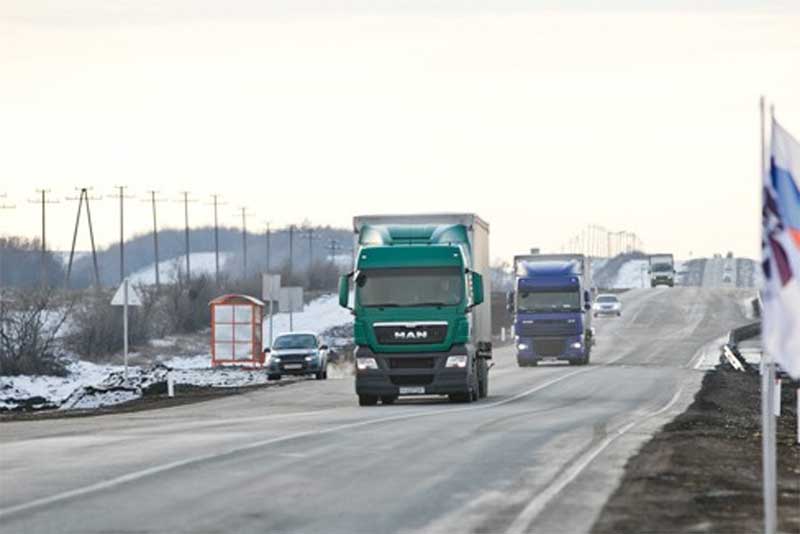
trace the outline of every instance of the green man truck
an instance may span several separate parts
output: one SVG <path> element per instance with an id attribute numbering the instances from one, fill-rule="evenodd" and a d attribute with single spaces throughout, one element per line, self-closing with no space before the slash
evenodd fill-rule
<path id="1" fill-rule="evenodd" d="M 488 395 L 488 360 L 492 357 L 490 304 L 484 302 L 484 295 L 490 295 L 489 250 L 489 225 L 475 214 L 435 214 L 431 215 L 392 215 L 360 216 L 354 218 L 357 253 L 353 272 L 341 277 L 339 288 L 339 305 L 350 309 L 355 316 L 354 329 L 356 372 L 355 387 L 360 405 L 391 404 L 401 395 L 447 395 L 452 402 L 471 402 Z"/>

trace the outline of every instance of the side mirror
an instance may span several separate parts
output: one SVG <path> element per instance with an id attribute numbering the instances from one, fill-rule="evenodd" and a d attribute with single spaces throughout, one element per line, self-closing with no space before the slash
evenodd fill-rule
<path id="1" fill-rule="evenodd" d="M 263 352 L 266 354 L 272 353 L 271 352 L 271 348 L 267 347 L 268 348 L 264 348 Z"/>
<path id="2" fill-rule="evenodd" d="M 479 305 L 484 302 L 484 291 L 483 280 L 482 276 L 478 273 L 473 271 L 471 274 L 472 290 L 473 296 L 473 300 L 472 307 Z"/>
<path id="3" fill-rule="evenodd" d="M 353 275 L 352 271 L 351 273 L 341 276 L 339 280 L 339 305 L 344 308 L 352 310 L 349 306 L 350 286 L 350 279 Z"/>
<path id="4" fill-rule="evenodd" d="M 324 345 L 324 344 L 319 347 L 319 350 L 326 351 L 324 350 L 329 350 L 329 349 L 328 345 Z"/>

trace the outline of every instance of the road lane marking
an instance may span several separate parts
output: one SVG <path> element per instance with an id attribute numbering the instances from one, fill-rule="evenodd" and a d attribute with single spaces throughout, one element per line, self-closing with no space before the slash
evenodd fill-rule
<path id="1" fill-rule="evenodd" d="M 0 509 L 0 518 L 4 518 L 12 515 L 98 492 L 111 489 L 121 485 L 172 470 L 268 446 L 308 437 L 314 437 L 372 425 L 395 421 L 488 409 L 511 403 L 574 376 L 600 368 L 599 367 L 581 369 L 565 374 L 505 399 L 485 404 L 476 404 L 459 408 L 454 408 L 431 411 L 420 411 L 404 414 L 359 421 L 321 430 L 312 430 L 259 441 L 217 452 L 167 463 L 136 471 L 104 481 L 12 506 Z"/>
<path id="2" fill-rule="evenodd" d="M 524 508 L 507 530 L 505 534 L 521 534 L 529 531 L 529 526 L 538 516 L 549 502 L 555 497 L 568 485 L 578 477 L 591 462 L 605 450 L 617 439 L 636 426 L 671 409 L 681 396 L 684 389 L 680 387 L 668 403 L 656 411 L 648 414 L 625 425 L 607 437 L 596 446 L 585 453 L 568 469 L 560 475 L 547 487 L 542 491 Z"/>

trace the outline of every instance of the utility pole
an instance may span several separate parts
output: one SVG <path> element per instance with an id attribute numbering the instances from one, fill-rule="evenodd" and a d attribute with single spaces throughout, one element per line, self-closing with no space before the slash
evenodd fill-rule
<path id="1" fill-rule="evenodd" d="M 331 239 L 329 243 L 330 258 L 329 259 L 332 264 L 336 263 L 335 262 L 336 251 L 338 247 L 338 241 L 334 239 Z"/>
<path id="2" fill-rule="evenodd" d="M 4 252 L 8 242 L 4 240 L 0 244 L 0 336 L 2 336 L 4 329 L 4 322 L 5 316 L 3 311 L 4 309 L 4 297 L 3 292 L 5 287 L 4 272 Z M 14 205 L 8 204 L 0 204 L 0 211 L 5 210 L 12 210 L 17 207 Z M 4 199 L 8 196 L 5 194 L 0 195 L 0 199 Z"/>
<path id="3" fill-rule="evenodd" d="M 188 207 L 189 203 L 195 201 L 189 199 L 189 192 L 186 191 L 181 192 L 182 198 L 181 202 L 183 202 L 184 206 L 185 238 L 185 251 L 186 273 L 186 278 L 188 282 L 191 279 L 190 246 L 190 238 L 189 215 Z"/>
<path id="4" fill-rule="evenodd" d="M 309 258 L 308 271 L 308 288 L 311 289 L 313 266 L 313 228 L 309 226 L 308 231 Z"/>
<path id="5" fill-rule="evenodd" d="M 215 278 L 216 284 L 219 288 L 220 282 L 220 274 L 219 251 L 219 232 L 218 211 L 218 207 L 221 203 L 219 201 L 220 194 L 212 194 L 213 203 L 212 201 L 214 216 L 214 234 L 215 256 Z"/>
<path id="6" fill-rule="evenodd" d="M 149 199 L 143 200 L 146 202 L 150 202 L 152 211 L 153 233 L 154 255 L 154 265 L 155 283 L 158 292 L 161 288 L 160 279 L 160 261 L 158 237 L 157 210 L 157 203 L 163 201 L 156 198 L 158 191 L 154 190 L 149 190 Z"/>
<path id="7" fill-rule="evenodd" d="M 293 242 L 294 232 L 295 226 L 290 224 L 289 231 L 289 252 L 288 275 L 288 284 L 292 284 L 293 266 Z"/>
<path id="8" fill-rule="evenodd" d="M 72 269 L 82 208 L 83 203 L 85 202 L 88 222 L 92 256 L 93 261 L 95 288 L 100 289 L 100 278 L 92 222 L 89 202 L 90 198 L 88 192 L 90 188 L 79 188 L 79 198 L 67 198 L 67 200 L 78 200 L 78 207 L 71 249 L 68 264 L 67 272 L 65 278 L 64 287 L 68 289 Z"/>
<path id="9" fill-rule="evenodd" d="M 47 195 L 51 191 L 46 189 L 39 189 L 35 190 L 40 194 L 40 199 L 31 201 L 33 203 L 41 203 L 41 243 L 40 266 L 40 282 L 42 287 L 47 286 L 47 279 L 46 256 L 47 252 L 46 241 L 46 206 L 49 204 L 55 204 L 59 201 L 48 200 Z"/>
<path id="10" fill-rule="evenodd" d="M 124 198 L 130 198 L 125 195 L 125 189 L 128 187 L 123 185 L 114 186 L 118 191 L 120 222 L 120 236 L 119 240 L 120 248 L 120 283 L 122 283 L 125 278 L 126 268 L 125 270 L 124 239 Z"/>
<path id="11" fill-rule="evenodd" d="M 243 274 L 242 278 L 245 279 L 247 278 L 247 235 L 246 218 L 247 216 L 246 207 L 241 207 L 242 227 L 242 239 L 243 261 Z"/>
<path id="12" fill-rule="evenodd" d="M 271 270 L 271 235 L 270 222 L 266 222 L 265 239 L 266 254 L 265 261 L 265 271 L 270 274 Z"/>

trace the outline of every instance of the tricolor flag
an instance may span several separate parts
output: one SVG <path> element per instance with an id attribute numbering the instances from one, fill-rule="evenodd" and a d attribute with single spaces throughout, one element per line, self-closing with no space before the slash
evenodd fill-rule
<path id="1" fill-rule="evenodd" d="M 763 259 L 762 267 L 765 281 L 762 293 L 763 309 L 763 322 L 762 333 L 764 347 L 785 372 L 796 379 L 800 378 L 800 144 L 773 119 L 771 150 L 769 169 L 764 178 L 762 217 L 763 223 L 763 235 L 762 239 Z"/>

